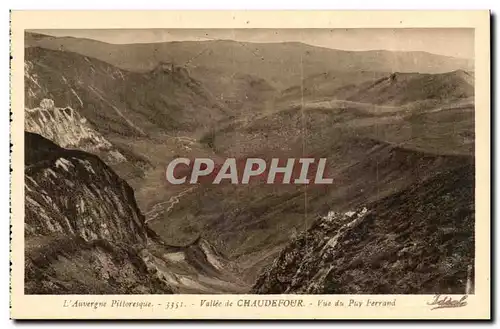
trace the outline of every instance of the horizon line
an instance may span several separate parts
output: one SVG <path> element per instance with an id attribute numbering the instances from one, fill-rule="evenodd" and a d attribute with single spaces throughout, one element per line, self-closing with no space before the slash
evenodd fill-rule
<path id="1" fill-rule="evenodd" d="M 461 57 L 439 54 L 423 50 L 398 50 L 377 48 L 364 50 L 357 50 L 333 48 L 326 46 L 315 45 L 301 41 L 274 41 L 270 42 L 260 41 L 243 41 L 232 39 L 201 37 L 195 37 L 197 38 L 206 40 L 174 40 L 168 41 L 146 42 L 134 42 L 118 43 L 100 40 L 88 37 L 79 37 L 68 35 L 60 36 L 56 36 L 39 32 L 36 30 L 25 30 L 25 36 L 27 33 L 36 34 L 46 37 L 58 39 L 65 38 L 87 40 L 101 43 L 111 45 L 123 46 L 130 45 L 136 45 L 159 44 L 181 42 L 204 42 L 219 41 L 240 43 L 261 44 L 300 44 L 316 48 L 329 49 L 329 50 L 349 52 L 374 52 L 381 51 L 397 53 L 423 53 L 449 58 L 470 61 L 474 61 L 474 58 Z"/>

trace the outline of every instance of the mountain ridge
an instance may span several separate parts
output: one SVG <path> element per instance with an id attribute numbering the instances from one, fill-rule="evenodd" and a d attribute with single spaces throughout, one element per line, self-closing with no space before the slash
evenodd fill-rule
<path id="1" fill-rule="evenodd" d="M 121 68 L 133 71 L 146 71 L 164 59 L 182 65 L 188 64 L 192 67 L 207 67 L 220 70 L 229 75 L 235 72 L 253 74 L 268 81 L 276 88 L 281 89 L 299 84 L 302 77 L 334 69 L 347 71 L 373 70 L 390 73 L 397 71 L 407 72 L 434 73 L 445 72 L 458 69 L 473 70 L 471 60 L 464 60 L 422 52 L 397 52 L 371 51 L 361 52 L 337 50 L 313 46 L 301 43 L 248 43 L 236 41 L 183 41 L 147 44 L 114 44 L 78 39 L 52 38 L 54 39 L 28 42 L 27 47 L 34 46 L 71 51 L 102 60 Z M 193 71 L 194 77 L 198 75 Z"/>
<path id="2" fill-rule="evenodd" d="M 409 51 L 399 50 L 376 49 L 364 50 L 350 50 L 310 44 L 305 42 L 295 41 L 269 42 L 241 41 L 230 39 L 218 39 L 196 40 L 178 40 L 168 41 L 146 42 L 124 43 L 114 43 L 90 38 L 67 36 L 55 36 L 34 32 L 25 32 L 35 39 L 41 39 L 45 38 L 52 39 L 62 39 L 83 40 L 105 44 L 116 45 L 151 45 L 165 43 L 176 43 L 183 42 L 187 43 L 192 42 L 200 43 L 207 42 L 227 42 L 244 43 L 260 45 L 271 44 L 280 44 L 303 45 L 318 48 L 328 49 L 337 51 L 354 52 L 375 52 L 406 53 L 425 54 L 445 57 L 462 60 L 472 60 L 469 58 L 452 56 L 434 53 L 428 51 L 416 50 Z"/>

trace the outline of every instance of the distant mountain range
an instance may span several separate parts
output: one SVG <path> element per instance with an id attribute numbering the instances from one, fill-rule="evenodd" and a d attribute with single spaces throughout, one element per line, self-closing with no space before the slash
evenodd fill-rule
<path id="1" fill-rule="evenodd" d="M 299 84 L 303 77 L 319 74 L 333 70 L 354 72 L 367 71 L 384 72 L 388 73 L 399 72 L 440 73 L 458 70 L 473 71 L 473 60 L 456 58 L 417 51 L 408 52 L 379 50 L 369 51 L 347 51 L 318 47 L 296 42 L 274 43 L 258 43 L 240 42 L 228 40 L 186 41 L 143 44 L 109 44 L 93 40 L 68 37 L 54 37 L 30 33 L 26 33 L 26 46 L 73 52 L 101 60 L 126 70 L 142 72 L 151 70 L 162 62 L 167 61 L 192 69 L 194 77 L 198 77 L 196 73 L 197 69 L 209 68 L 217 72 L 254 75 L 264 79 L 279 89 Z"/>

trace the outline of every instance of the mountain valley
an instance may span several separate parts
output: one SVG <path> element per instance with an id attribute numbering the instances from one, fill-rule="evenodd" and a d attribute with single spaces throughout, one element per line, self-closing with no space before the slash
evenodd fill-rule
<path id="1" fill-rule="evenodd" d="M 354 52 L 316 47 L 300 43 L 253 44 L 227 40 L 115 45 L 87 39 L 51 37 L 27 32 L 25 49 L 26 259 L 27 292 L 32 293 L 298 293 L 461 293 L 470 278 L 474 252 L 474 71 L 470 61 L 427 53 L 378 51 Z M 296 158 L 305 157 L 326 158 L 332 185 L 204 184 L 171 186 L 165 181 L 165 167 L 175 157 L 207 157 L 220 164 L 227 158 Z M 374 276 L 385 278 L 374 286 Z M 78 265 L 91 263 L 93 271 Z"/>

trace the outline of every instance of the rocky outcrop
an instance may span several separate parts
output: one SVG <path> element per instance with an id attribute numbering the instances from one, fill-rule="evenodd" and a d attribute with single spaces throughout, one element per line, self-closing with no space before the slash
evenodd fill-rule
<path id="1" fill-rule="evenodd" d="M 61 146 L 61 147 L 79 149 L 98 155 L 107 163 L 111 165 L 127 161 L 124 155 L 119 152 L 115 147 L 92 127 L 90 123 L 75 110 L 70 107 L 61 108 L 55 107 L 53 99 L 43 99 L 37 108 L 25 110 L 25 129 L 30 132 L 37 133 Z"/>
<path id="2" fill-rule="evenodd" d="M 112 242 L 103 239 L 87 240 L 79 236 L 53 235 L 55 236 L 29 236 L 26 241 L 25 284 L 25 294 L 163 294 L 172 293 L 170 287 L 156 276 L 149 272 L 145 262 L 139 255 L 135 248 L 120 242 Z"/>
<path id="3" fill-rule="evenodd" d="M 303 232 L 286 246 L 271 266 L 263 271 L 253 288 L 253 293 L 266 294 L 292 293 L 337 294 L 432 294 L 436 293 L 459 294 L 472 292 L 474 257 L 474 166 L 472 158 L 458 168 L 449 170 L 358 210 L 345 213 L 330 212 L 325 216 L 316 220 L 309 230 Z"/>
<path id="4" fill-rule="evenodd" d="M 27 235 L 71 234 L 80 236 L 87 240 L 98 238 L 112 240 L 118 240 L 132 244 L 143 243 L 146 239 L 144 220 L 135 202 L 133 189 L 96 156 L 81 151 L 63 149 L 38 135 L 26 133 L 25 138 L 25 158 L 26 220 L 25 229 Z"/>
<path id="5" fill-rule="evenodd" d="M 25 212 L 26 294 L 53 293 L 171 293 L 169 286 L 148 272 L 146 264 L 138 254 L 148 242 L 148 230 L 144 223 L 144 219 L 136 204 L 133 191 L 127 183 L 121 179 L 102 161 L 97 156 L 81 151 L 63 149 L 39 135 L 26 132 L 25 137 Z"/>
<path id="6" fill-rule="evenodd" d="M 175 247 L 159 242 L 150 245 L 141 251 L 141 256 L 147 264 L 149 271 L 156 274 L 159 279 L 167 283 L 175 293 L 210 293 L 214 294 L 225 293 L 244 293 L 248 291 L 250 287 L 236 274 L 238 271 L 230 261 L 223 255 L 216 250 L 209 242 L 202 238 L 198 238 L 193 242 L 187 245 Z"/>
<path id="7" fill-rule="evenodd" d="M 107 165 L 96 156 L 83 151 L 64 149 L 40 135 L 25 132 L 25 290 L 27 294 L 140 294 L 163 293 L 204 293 L 246 291 L 249 287 L 238 283 L 238 279 L 232 274 L 229 262 L 206 241 L 200 238 L 186 246 L 168 246 L 146 225 L 144 217 L 137 206 L 132 188 Z"/>

